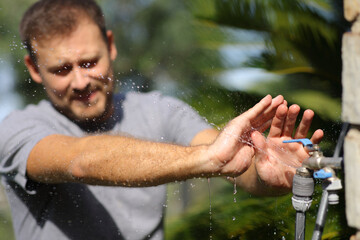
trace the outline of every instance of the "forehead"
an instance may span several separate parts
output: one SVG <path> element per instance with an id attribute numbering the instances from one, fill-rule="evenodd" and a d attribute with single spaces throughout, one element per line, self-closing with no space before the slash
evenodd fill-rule
<path id="1" fill-rule="evenodd" d="M 33 41 L 32 46 L 34 51 L 35 51 L 38 63 L 49 63 L 54 64 L 54 62 L 69 62 L 77 61 L 81 58 L 93 57 L 96 55 L 103 54 L 108 51 L 107 45 L 104 39 L 98 26 L 92 22 L 84 20 L 80 22 L 76 28 L 69 35 L 65 36 L 61 36 L 49 37 L 40 41 Z"/>

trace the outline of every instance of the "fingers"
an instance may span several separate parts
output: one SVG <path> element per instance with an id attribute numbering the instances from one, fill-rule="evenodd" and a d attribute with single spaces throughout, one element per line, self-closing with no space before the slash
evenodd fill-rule
<path id="1" fill-rule="evenodd" d="M 321 130 L 319 129 L 315 131 L 310 140 L 311 140 L 312 143 L 317 144 L 321 141 L 324 135 L 324 132 Z"/>
<path id="2" fill-rule="evenodd" d="M 272 99 L 272 103 L 271 103 L 270 107 L 269 107 L 264 111 L 263 115 L 264 117 L 269 119 L 273 118 L 274 115 L 279 105 L 281 105 L 284 101 L 284 100 L 283 96 L 279 95 L 278 96 Z"/>
<path id="3" fill-rule="evenodd" d="M 244 113 L 233 120 L 229 125 L 229 127 L 237 128 L 236 134 L 240 134 L 250 130 L 255 129 L 261 132 L 265 131 L 267 129 L 271 126 L 272 119 L 274 116 L 278 108 L 281 104 L 285 104 L 284 105 L 281 112 L 286 112 L 286 106 L 287 102 L 283 100 L 285 99 L 280 95 L 272 99 L 270 95 L 268 95 L 261 100 L 261 101 Z M 237 129 L 240 125 L 241 129 Z M 280 115 L 283 113 L 279 113 Z"/>
<path id="4" fill-rule="evenodd" d="M 254 119 L 259 115 L 263 113 L 266 109 L 267 108 L 272 105 L 272 99 L 270 95 L 267 95 L 259 102 L 253 107 L 249 109 L 249 110 L 244 113 L 250 119 Z"/>
<path id="5" fill-rule="evenodd" d="M 285 104 L 283 104 L 279 106 L 272 121 L 268 137 L 281 137 L 283 130 L 284 125 L 288 110 L 288 109 Z"/>
<path id="6" fill-rule="evenodd" d="M 271 100 L 271 104 L 267 105 L 268 106 L 262 105 L 262 109 L 259 105 L 263 100 L 261 101 L 248 111 L 251 111 L 251 116 L 250 114 L 247 116 L 251 123 L 253 127 L 257 129 L 265 124 L 274 117 L 276 111 L 279 105 L 281 105 L 284 101 L 284 97 L 280 95 Z M 270 125 L 266 126 L 269 127 L 269 126 Z"/>
<path id="7" fill-rule="evenodd" d="M 289 107 L 287 115 L 285 121 L 284 125 L 283 130 L 282 136 L 292 137 L 293 132 L 294 130 L 297 117 L 300 111 L 300 107 L 296 104 Z"/>
<path id="8" fill-rule="evenodd" d="M 270 127 L 272 123 L 272 120 L 271 119 L 267 121 L 262 125 L 257 127 L 256 130 L 262 133 Z"/>
<path id="9" fill-rule="evenodd" d="M 281 137 L 283 136 L 291 138 L 293 134 L 297 117 L 298 117 L 301 108 L 297 105 L 292 105 L 287 110 L 286 103 L 285 99 L 282 104 L 277 108 L 275 115 L 272 121 L 268 137 Z M 293 138 L 297 139 L 302 138 L 306 138 L 308 133 L 315 113 L 311 110 L 306 110 L 303 115 L 302 119 L 299 125 L 296 130 Z M 322 130 L 317 130 L 310 139 L 314 143 L 319 143 L 323 137 L 324 134 Z"/>
<path id="10" fill-rule="evenodd" d="M 257 131 L 255 131 L 251 133 L 251 138 L 254 145 L 255 149 L 257 149 L 256 153 L 258 157 L 258 159 L 263 159 L 263 156 L 266 155 L 265 148 L 266 150 L 266 140 L 264 136 L 259 132 Z"/>
<path id="11" fill-rule="evenodd" d="M 254 128 L 258 127 L 253 124 L 253 123 L 257 117 L 263 115 L 265 111 L 266 110 L 274 105 L 272 97 L 270 95 L 266 95 L 261 101 L 244 113 L 232 120 L 223 131 L 225 135 L 230 136 L 230 135 L 236 138 L 236 139 L 240 138 L 243 134 L 249 131 L 253 128 Z M 276 100 L 279 101 L 279 99 Z"/>
<path id="12" fill-rule="evenodd" d="M 310 128 L 311 124 L 312 121 L 314 116 L 314 112 L 311 110 L 306 110 L 303 115 L 302 119 L 295 133 L 294 138 L 306 138 L 307 135 Z"/>

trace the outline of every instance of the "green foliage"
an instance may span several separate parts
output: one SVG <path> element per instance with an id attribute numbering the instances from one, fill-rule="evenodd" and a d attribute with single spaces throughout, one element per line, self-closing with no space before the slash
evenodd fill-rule
<path id="1" fill-rule="evenodd" d="M 325 133 L 324 138 L 320 145 L 326 156 L 331 156 L 338 137 L 341 126 L 340 115 L 341 117 L 341 98 L 332 96 L 324 89 L 329 89 L 329 82 L 319 80 L 319 78 L 309 74 L 305 79 L 299 75 L 295 76 L 279 78 L 277 81 L 266 82 L 257 85 L 249 89 L 248 93 L 254 93 L 262 95 L 264 94 L 271 93 L 274 95 L 281 94 L 289 101 L 289 104 L 295 103 L 299 105 L 304 109 L 311 109 L 315 111 L 315 117 L 312 124 L 311 131 L 318 129 L 322 129 Z"/>
<path id="2" fill-rule="evenodd" d="M 0 211 L 0 240 L 8 240 L 15 239 L 11 222 L 11 218 L 10 214 L 6 211 L 7 212 Z"/>
<path id="3" fill-rule="evenodd" d="M 10 240 L 15 239 L 13 230 L 12 225 L 11 215 L 10 210 L 8 207 L 8 203 L 5 196 L 5 192 L 2 186 L 0 186 L 0 240 Z"/>
<path id="4" fill-rule="evenodd" d="M 19 25 L 22 15 L 26 10 L 34 1 L 32 0 L 21 0 L 17 1 L 5 0 L 1 0 L 0 5 L 0 64 L 5 61 L 9 63 L 15 74 L 16 84 L 16 89 L 23 101 L 30 103 L 37 102 L 44 96 L 41 86 L 32 82 L 23 62 L 23 57 L 26 52 L 24 47 L 21 42 L 18 31 Z"/>
<path id="5" fill-rule="evenodd" d="M 260 239 L 294 239 L 295 225 L 295 211 L 292 206 L 290 195 L 278 197 L 254 197 L 242 191 L 233 194 L 233 186 L 229 185 L 225 185 L 219 191 L 212 193 L 211 203 L 207 204 L 202 203 L 197 205 L 190 209 L 179 218 L 168 221 L 166 227 L 166 239 L 181 240 L 217 239 L 222 240 L 229 239 L 241 239 L 245 240 Z M 353 232 L 343 224 L 345 220 L 345 216 L 342 210 L 344 206 L 329 206 L 326 223 L 322 239 L 348 239 Z M 316 216 L 321 197 L 321 186 L 317 184 L 312 205 L 306 216 L 306 234 L 305 239 L 311 239 L 312 234 L 315 224 Z M 340 202 L 344 203 L 342 194 Z"/>
<path id="6" fill-rule="evenodd" d="M 213 124 L 220 127 L 236 116 L 244 112 L 251 107 L 263 97 L 256 94 L 249 94 L 245 92 L 235 91 L 230 91 L 220 87 L 214 84 L 213 86 L 206 85 L 193 90 L 191 93 L 193 95 L 190 99 L 186 95 L 182 97 L 186 100 L 196 109 L 198 109 L 200 115 L 205 116 L 208 121 Z"/>
<path id="7" fill-rule="evenodd" d="M 343 32 L 348 28 L 348 24 L 343 20 L 342 11 L 342 5 L 337 1 L 310 1 L 296 0 L 292 1 L 282 0 L 275 1 L 259 0 L 254 1 L 246 0 L 242 1 L 236 0 L 224 1 L 216 0 L 212 0 L 210 4 L 214 10 L 202 13 L 199 10 L 194 13 L 200 18 L 209 21 L 221 28 L 225 26 L 240 30 L 251 30 L 256 32 L 264 38 L 265 44 L 265 48 L 261 55 L 251 58 L 246 64 L 247 66 L 264 68 L 269 71 L 279 74 L 288 79 L 296 78 L 302 80 L 310 77 L 318 77 L 315 81 L 327 83 L 327 88 L 323 89 L 315 89 L 332 96 L 341 97 L 341 37 Z M 205 3 L 201 0 L 199 0 L 194 2 Z"/>
<path id="8" fill-rule="evenodd" d="M 210 69 L 219 68 L 220 64 L 217 51 L 212 51 L 202 45 L 200 39 L 196 38 L 196 33 L 207 31 L 208 26 L 198 25 L 192 21 L 193 17 L 187 10 L 182 1 L 170 1 L 156 0 L 145 4 L 140 1 L 131 2 L 125 1 L 122 2 L 110 1 L 103 2 L 104 8 L 107 12 L 109 28 L 114 30 L 119 53 L 119 57 L 115 63 L 115 72 L 119 82 L 124 83 L 130 79 L 140 82 L 145 80 L 146 84 L 145 88 L 140 89 L 140 91 L 147 91 L 155 88 L 159 89 L 158 82 L 159 78 L 165 76 L 168 82 L 172 82 L 178 86 L 185 88 L 198 86 L 198 81 L 205 78 Z M 117 17 L 123 13 L 124 17 Z"/>
<path id="9" fill-rule="evenodd" d="M 239 65 L 227 64 L 226 59 L 222 59 L 223 63 L 223 69 L 247 67 L 262 68 L 274 74 L 273 81 L 263 81 L 246 90 L 248 96 L 263 96 L 270 93 L 274 96 L 280 94 L 284 96 L 290 104 L 295 103 L 304 109 L 309 108 L 315 111 L 316 117 L 312 126 L 312 131 L 318 128 L 325 130 L 325 137 L 322 143 L 322 147 L 326 154 L 332 154 L 340 128 L 341 102 L 341 35 L 348 28 L 348 24 L 343 19 L 341 2 L 329 0 L 308 1 L 300 0 L 291 1 L 283 0 L 276 1 L 258 0 L 231 0 L 227 1 L 215 0 L 206 1 L 202 0 L 186 1 L 191 12 L 199 19 L 199 24 L 210 26 L 217 31 L 225 33 L 222 45 L 231 45 L 244 44 L 245 33 L 257 34 L 264 43 L 264 49 L 259 55 L 250 57 L 248 61 Z M 239 112 L 233 100 L 234 96 L 243 94 L 221 89 L 212 80 L 202 90 L 204 97 L 195 95 L 195 99 L 203 99 L 216 97 L 219 104 L 227 108 L 219 108 L 220 112 L 233 109 L 233 116 Z M 222 46 L 218 40 L 214 45 L 214 39 L 203 35 L 203 45 Z M 214 119 L 214 104 L 213 108 L 203 115 Z M 205 104 L 195 104 L 197 109 L 201 109 Z M 251 39 L 247 41 L 255 41 Z"/>
<path id="10" fill-rule="evenodd" d="M 203 24 L 224 32 L 229 29 L 236 31 L 250 30 L 256 32 L 264 39 L 265 47 L 261 54 L 252 58 L 243 65 L 247 66 L 261 68 L 276 74 L 273 81 L 254 85 L 247 93 L 230 91 L 221 88 L 213 82 L 207 82 L 212 86 L 199 90 L 190 103 L 212 122 L 220 126 L 229 119 L 243 110 L 239 106 L 249 107 L 243 103 L 252 102 L 260 96 L 270 93 L 274 95 L 281 94 L 291 103 L 297 103 L 303 108 L 310 108 L 315 110 L 316 116 L 313 122 L 313 130 L 320 128 L 325 131 L 325 138 L 321 145 L 327 157 L 332 154 L 341 125 L 340 121 L 341 107 L 341 35 L 349 25 L 343 21 L 341 1 L 304 1 L 230 0 L 226 1 L 216 0 L 207 1 L 201 0 L 187 2 L 189 7 L 193 13 L 199 20 L 199 24 Z M 275 198 L 254 198 L 245 193 L 239 193 L 237 203 L 230 203 L 233 198 L 231 188 L 224 186 L 226 193 L 222 192 L 216 193 L 212 199 L 210 220 L 209 207 L 200 204 L 185 213 L 180 220 L 169 221 L 167 236 L 171 239 L 293 239 L 295 213 L 292 208 L 290 196 Z M 343 194 L 339 206 L 330 206 L 323 239 L 348 239 L 352 231 L 346 224 Z M 321 193 L 318 185 L 313 206 L 308 214 L 306 239 L 310 239 L 314 225 L 318 205 Z M 238 44 L 243 39 L 225 38 L 223 44 Z M 210 37 L 206 44 L 206 35 L 204 44 L 208 46 L 216 46 Z M 220 110 L 220 115 L 216 115 L 216 107 Z"/>

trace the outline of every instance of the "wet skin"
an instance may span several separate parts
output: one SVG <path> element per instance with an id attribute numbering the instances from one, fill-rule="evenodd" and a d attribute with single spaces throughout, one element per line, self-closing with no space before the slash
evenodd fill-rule
<path id="1" fill-rule="evenodd" d="M 308 134 L 314 114 L 313 110 L 305 110 L 299 125 L 295 130 L 295 124 L 301 108 L 295 104 L 287 108 L 286 103 L 279 106 L 272 121 L 270 131 L 266 139 L 258 132 L 254 132 L 251 137 L 253 141 L 256 150 L 255 161 L 257 173 L 258 173 L 261 180 L 272 186 L 278 186 L 278 192 L 283 188 L 286 192 L 292 185 L 292 179 L 296 168 L 301 166 L 302 161 L 309 157 L 307 152 L 300 143 L 283 144 L 283 141 L 293 139 L 306 138 Z M 310 140 L 314 143 L 319 143 L 323 137 L 324 134 L 322 130 L 318 129 L 313 134 Z"/>

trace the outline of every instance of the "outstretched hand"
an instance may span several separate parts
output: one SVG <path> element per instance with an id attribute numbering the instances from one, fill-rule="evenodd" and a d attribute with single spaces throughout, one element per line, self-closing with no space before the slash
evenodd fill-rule
<path id="1" fill-rule="evenodd" d="M 214 171 L 222 175 L 229 176 L 237 176 L 246 171 L 252 163 L 255 152 L 251 142 L 251 133 L 254 131 L 259 131 L 261 132 L 270 127 L 271 122 L 279 106 L 285 102 L 282 96 L 278 96 L 274 99 L 269 95 L 262 99 L 259 103 L 244 113 L 230 121 L 228 125 L 223 130 L 215 141 L 209 148 L 210 157 L 212 165 L 218 170 Z"/>
<path id="2" fill-rule="evenodd" d="M 296 168 L 301 166 L 302 161 L 309 157 L 308 153 L 301 143 L 283 143 L 284 140 L 304 138 L 307 136 L 314 114 L 313 110 L 306 110 L 303 115 L 302 119 L 300 123 L 293 134 L 297 117 L 300 111 L 300 107 L 297 105 L 293 105 L 288 108 L 285 103 L 278 107 L 274 118 L 273 118 L 269 133 L 266 139 L 260 132 L 256 131 L 252 132 L 251 136 L 255 149 L 255 166 L 259 177 L 266 185 L 281 191 L 281 190 L 288 191 L 292 185 L 292 181 Z M 315 144 L 320 142 L 323 136 L 323 131 L 320 130 L 315 131 L 310 140 Z"/>

